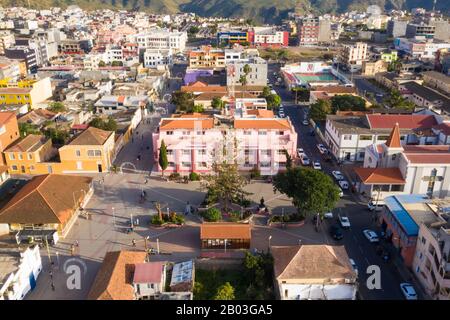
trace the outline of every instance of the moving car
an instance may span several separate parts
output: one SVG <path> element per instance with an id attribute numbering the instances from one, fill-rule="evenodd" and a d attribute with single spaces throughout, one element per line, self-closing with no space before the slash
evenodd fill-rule
<path id="1" fill-rule="evenodd" d="M 309 122 L 306 118 L 305 120 L 303 120 L 302 124 L 306 126 L 310 125 L 309 124 Z"/>
<path id="2" fill-rule="evenodd" d="M 363 232 L 364 236 L 372 243 L 378 243 L 379 241 L 378 235 L 377 235 L 375 231 L 367 229 L 366 228 Z"/>
<path id="3" fill-rule="evenodd" d="M 417 294 L 412 284 L 408 283 L 401 283 L 400 286 L 400 288 L 406 300 L 417 300 Z"/>
<path id="4" fill-rule="evenodd" d="M 345 180 L 342 180 L 338 181 L 338 183 L 341 188 L 341 189 L 346 190 L 350 189 L 349 188 L 349 183 Z"/>
<path id="5" fill-rule="evenodd" d="M 330 234 L 335 240 L 339 240 L 343 239 L 343 234 L 339 226 L 335 225 L 332 225 L 330 228 Z"/>
<path id="6" fill-rule="evenodd" d="M 301 157 L 302 154 L 304 154 L 304 152 L 303 148 L 298 148 L 297 151 L 298 157 Z"/>
<path id="7" fill-rule="evenodd" d="M 308 158 L 306 154 L 302 154 L 301 159 L 302 166 L 303 165 L 307 166 L 310 165 L 310 159 Z"/>
<path id="8" fill-rule="evenodd" d="M 317 160 L 313 162 L 313 168 L 317 170 L 321 170 L 322 169 L 321 166 L 320 162 Z"/>
<path id="9" fill-rule="evenodd" d="M 344 180 L 344 178 L 343 174 L 339 171 L 335 170 L 337 171 L 332 171 L 332 174 L 333 176 L 337 181 Z"/>
<path id="10" fill-rule="evenodd" d="M 351 225 L 348 217 L 344 215 L 340 215 L 339 213 L 338 218 L 340 223 L 343 228 L 350 228 Z"/>

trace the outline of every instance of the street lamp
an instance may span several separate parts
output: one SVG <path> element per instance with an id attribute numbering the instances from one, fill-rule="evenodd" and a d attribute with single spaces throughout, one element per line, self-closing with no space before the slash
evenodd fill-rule
<path id="1" fill-rule="evenodd" d="M 116 226 L 115 221 L 115 209 L 116 208 L 112 207 L 113 222 L 113 224 L 114 228 Z"/>
<path id="2" fill-rule="evenodd" d="M 224 242 L 224 250 L 226 254 L 226 251 L 227 239 L 225 239 Z"/>
<path id="3" fill-rule="evenodd" d="M 157 252 L 159 255 L 160 251 L 159 242 L 159 238 L 156 239 L 157 243 Z"/>
<path id="4" fill-rule="evenodd" d="M 268 250 L 270 253 L 270 249 L 272 236 L 270 235 L 268 238 Z"/>

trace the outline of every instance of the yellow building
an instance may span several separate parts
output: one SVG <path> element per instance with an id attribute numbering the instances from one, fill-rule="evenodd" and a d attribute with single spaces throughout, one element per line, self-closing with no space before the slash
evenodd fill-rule
<path id="1" fill-rule="evenodd" d="M 106 131 L 92 127 L 89 127 L 68 144 L 59 149 L 60 160 L 63 166 L 61 173 L 92 173 L 109 171 L 112 165 L 115 142 L 115 134 L 111 131 Z"/>
<path id="2" fill-rule="evenodd" d="M 28 104 L 32 107 L 36 104 L 43 102 L 47 99 L 52 97 L 52 92 L 50 79 L 48 77 L 37 81 L 35 80 L 25 80 L 17 82 L 9 82 L 8 79 L 0 80 L 0 105 Z"/>
<path id="3" fill-rule="evenodd" d="M 375 74 L 388 71 L 387 70 L 387 64 L 384 60 L 379 60 L 374 62 L 364 61 L 362 67 L 362 75 L 369 76 L 375 76 Z"/>
<path id="4" fill-rule="evenodd" d="M 114 132 L 101 130 L 93 127 L 90 127 L 84 131 L 73 139 L 70 143 L 62 147 L 58 150 L 52 146 L 52 140 L 41 135 L 29 135 L 21 139 L 4 151 L 7 166 L 10 174 L 49 174 L 56 173 L 60 174 L 75 173 L 93 173 L 109 171 L 113 160 L 115 143 L 114 136 Z"/>
<path id="5" fill-rule="evenodd" d="M 43 167 L 42 163 L 48 161 L 57 154 L 57 150 L 52 145 L 51 139 L 41 135 L 35 135 L 31 134 L 19 140 L 5 150 L 4 154 L 7 166 L 10 174 L 37 174 L 48 173 Z"/>

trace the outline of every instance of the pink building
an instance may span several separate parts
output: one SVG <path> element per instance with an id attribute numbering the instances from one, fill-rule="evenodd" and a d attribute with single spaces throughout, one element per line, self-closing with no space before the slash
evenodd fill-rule
<path id="1" fill-rule="evenodd" d="M 236 160 L 239 165 L 239 170 L 248 171 L 257 166 L 260 170 L 262 175 L 274 175 L 280 170 L 286 170 L 286 161 L 285 150 L 293 157 L 295 156 L 297 141 L 297 134 L 292 124 L 288 118 L 275 118 L 272 111 L 264 110 L 255 110 L 239 117 L 199 114 L 188 114 L 161 119 L 158 130 L 153 134 L 154 156 L 156 163 L 158 163 L 159 151 L 162 139 L 167 145 L 169 165 L 165 172 L 178 172 L 182 174 L 187 174 L 191 172 L 206 173 L 210 171 L 213 163 L 224 160 Z M 227 150 L 225 154 L 221 151 L 225 148 Z M 157 169 L 161 171 L 159 164 Z"/>

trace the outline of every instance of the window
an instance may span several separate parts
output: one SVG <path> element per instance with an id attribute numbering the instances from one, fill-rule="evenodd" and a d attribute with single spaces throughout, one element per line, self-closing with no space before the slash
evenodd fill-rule
<path id="1" fill-rule="evenodd" d="M 391 191 L 399 192 L 403 192 L 404 190 L 404 185 L 391 185 Z"/>
<path id="2" fill-rule="evenodd" d="M 204 149 L 200 149 L 202 150 L 198 150 L 198 154 L 201 155 L 206 155 L 206 150 Z"/>
<path id="3" fill-rule="evenodd" d="M 33 157 L 31 153 L 28 153 L 27 156 L 28 160 L 32 160 Z"/>
<path id="4" fill-rule="evenodd" d="M 79 157 L 81 156 L 81 151 L 80 150 L 76 150 L 76 156 Z"/>
<path id="5" fill-rule="evenodd" d="M 23 160 L 23 155 L 19 153 L 18 155 L 18 159 L 21 160 Z"/>
<path id="6" fill-rule="evenodd" d="M 182 166 L 185 167 L 191 167 L 191 163 L 189 162 L 182 162 Z"/>
<path id="7" fill-rule="evenodd" d="M 95 155 L 96 157 L 100 157 L 101 155 L 101 151 L 99 150 L 95 150 Z"/>
<path id="8" fill-rule="evenodd" d="M 173 131 L 166 131 L 166 135 L 173 135 Z"/>
<path id="9" fill-rule="evenodd" d="M 10 160 L 15 160 L 15 155 L 12 153 L 10 153 L 9 156 Z"/>
<path id="10" fill-rule="evenodd" d="M 30 171 L 36 170 L 35 169 L 34 165 L 31 165 L 30 167 Z"/>
<path id="11" fill-rule="evenodd" d="M 278 149 L 277 152 L 278 155 L 284 155 L 285 154 L 285 150 L 283 149 Z"/>
<path id="12" fill-rule="evenodd" d="M 278 130 L 277 135 L 284 135 L 284 131 L 279 131 Z"/>
<path id="13" fill-rule="evenodd" d="M 19 168 L 15 165 L 12 165 L 12 169 L 13 171 L 17 171 L 18 169 Z"/>
<path id="14" fill-rule="evenodd" d="M 272 155 L 271 154 L 271 150 L 261 150 L 261 155 L 268 156 Z"/>
<path id="15" fill-rule="evenodd" d="M 197 131 L 197 135 L 205 135 L 205 131 Z"/>
<path id="16" fill-rule="evenodd" d="M 191 155 L 191 150 L 182 150 L 182 154 L 185 155 Z"/>
<path id="17" fill-rule="evenodd" d="M 271 165 L 271 163 L 269 162 L 261 162 L 260 165 L 262 167 L 270 167 Z"/>
<path id="18" fill-rule="evenodd" d="M 244 130 L 244 135 L 250 135 L 253 133 L 249 130 Z"/>
<path id="19" fill-rule="evenodd" d="M 167 155 L 173 155 L 173 150 L 171 149 L 167 149 Z"/>
<path id="20" fill-rule="evenodd" d="M 421 239 L 422 244 L 426 244 L 426 238 L 422 236 Z"/>
<path id="21" fill-rule="evenodd" d="M 245 149 L 244 152 L 245 155 L 250 155 L 250 150 L 249 149 Z"/>
<path id="22" fill-rule="evenodd" d="M 76 162 L 77 166 L 77 170 L 82 170 L 83 169 L 82 162 L 83 161 L 78 161 Z"/>
<path id="23" fill-rule="evenodd" d="M 258 135 L 267 135 L 267 131 L 260 131 L 259 130 Z"/>
<path id="24" fill-rule="evenodd" d="M 378 140 L 384 140 L 382 141 L 388 140 L 389 136 L 384 135 L 380 135 L 379 137 L 378 135 Z"/>
<path id="25" fill-rule="evenodd" d="M 344 140 L 351 140 L 352 138 L 352 136 L 350 135 L 345 135 L 343 136 Z"/>
<path id="26" fill-rule="evenodd" d="M 429 179 L 429 181 L 427 191 L 427 195 L 429 195 L 429 196 L 433 194 L 435 183 L 437 176 L 437 170 L 435 169 L 434 168 L 431 172 Z"/>
<path id="27" fill-rule="evenodd" d="M 372 140 L 372 135 L 361 135 L 360 138 L 360 140 L 365 140 L 367 141 Z"/>
<path id="28" fill-rule="evenodd" d="M 200 167 L 204 168 L 207 167 L 207 163 L 205 162 L 200 162 L 196 165 L 199 167 Z"/>
<path id="29" fill-rule="evenodd" d="M 168 162 L 168 167 L 175 167 L 175 163 L 173 162 Z"/>
<path id="30" fill-rule="evenodd" d="M 394 154 L 392 156 L 392 161 L 395 161 L 397 156 L 398 155 Z"/>

